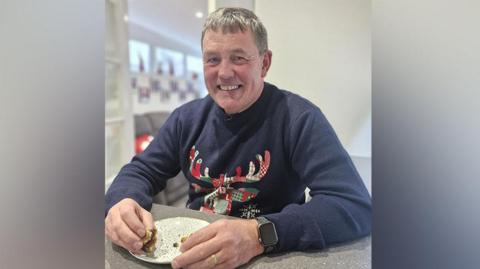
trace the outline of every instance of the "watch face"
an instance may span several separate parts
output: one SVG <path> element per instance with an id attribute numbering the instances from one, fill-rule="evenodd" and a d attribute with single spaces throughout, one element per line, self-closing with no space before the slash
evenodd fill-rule
<path id="1" fill-rule="evenodd" d="M 261 240 L 263 245 L 265 246 L 269 246 L 277 244 L 278 240 L 277 234 L 273 223 L 269 222 L 265 223 L 263 223 L 259 228 Z"/>

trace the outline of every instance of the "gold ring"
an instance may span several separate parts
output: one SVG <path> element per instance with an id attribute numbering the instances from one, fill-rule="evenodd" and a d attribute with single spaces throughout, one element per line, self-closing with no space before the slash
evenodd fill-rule
<path id="1" fill-rule="evenodd" d="M 212 260 L 213 258 L 213 265 L 214 267 L 217 263 L 218 262 L 217 257 L 214 253 L 213 255 L 211 255 Z"/>

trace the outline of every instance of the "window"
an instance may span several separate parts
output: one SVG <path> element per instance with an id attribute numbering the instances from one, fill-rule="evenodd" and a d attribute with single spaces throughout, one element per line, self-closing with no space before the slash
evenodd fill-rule
<path id="1" fill-rule="evenodd" d="M 189 55 L 186 56 L 187 68 L 187 77 L 191 84 L 194 89 L 198 92 L 199 96 L 204 96 L 207 92 L 204 81 L 203 68 L 203 63 L 202 58 Z"/>
<path id="2" fill-rule="evenodd" d="M 180 52 L 175 51 L 158 47 L 156 47 L 155 52 L 155 71 L 157 74 L 170 75 L 178 77 L 183 77 L 185 74 L 184 69 L 184 55 Z"/>
<path id="3" fill-rule="evenodd" d="M 129 54 L 130 70 L 131 72 L 146 73 L 150 73 L 150 46 L 147 44 L 139 41 L 133 40 L 129 40 Z"/>
<path id="4" fill-rule="evenodd" d="M 201 58 L 199 57 L 198 57 L 187 55 L 186 59 L 187 61 L 187 72 L 188 78 L 191 78 L 192 77 L 191 73 L 196 73 L 199 77 L 203 77 L 203 63 Z"/>

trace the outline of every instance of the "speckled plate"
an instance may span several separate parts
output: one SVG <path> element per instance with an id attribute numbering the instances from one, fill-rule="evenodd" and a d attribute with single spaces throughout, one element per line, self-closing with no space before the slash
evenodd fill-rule
<path id="1" fill-rule="evenodd" d="M 157 237 L 156 248 L 153 256 L 148 256 L 144 254 L 140 254 L 138 255 L 130 252 L 133 256 L 141 260 L 148 262 L 160 264 L 169 264 L 177 256 L 181 254 L 180 250 L 181 238 L 188 235 L 210 224 L 206 221 L 198 219 L 185 217 L 174 217 L 155 221 L 155 225 L 158 231 Z"/>

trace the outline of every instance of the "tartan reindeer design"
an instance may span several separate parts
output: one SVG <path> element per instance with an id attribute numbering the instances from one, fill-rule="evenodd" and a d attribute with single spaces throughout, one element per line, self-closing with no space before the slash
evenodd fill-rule
<path id="1" fill-rule="evenodd" d="M 196 183 L 191 183 L 196 193 L 205 193 L 203 204 L 199 210 L 213 213 L 229 215 L 231 211 L 232 201 L 241 202 L 246 202 L 256 197 L 259 191 L 257 188 L 243 188 L 235 189 L 230 185 L 234 183 L 251 183 L 260 181 L 266 174 L 270 165 L 270 152 L 266 149 L 263 156 L 257 153 L 256 158 L 259 163 L 259 168 L 257 173 L 255 173 L 256 169 L 255 165 L 253 161 L 249 161 L 249 170 L 246 176 L 242 176 L 242 170 L 240 166 L 237 166 L 235 170 L 235 175 L 229 176 L 226 174 L 220 174 L 218 178 L 212 178 L 209 174 L 209 168 L 205 166 L 203 175 L 201 172 L 202 159 L 196 157 L 199 157 L 199 151 L 193 146 L 190 151 L 189 157 L 190 165 L 190 172 L 193 177 L 199 180 L 207 183 L 211 185 L 211 187 L 203 187 Z"/>

